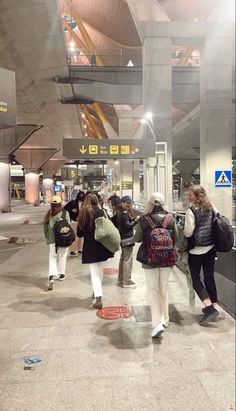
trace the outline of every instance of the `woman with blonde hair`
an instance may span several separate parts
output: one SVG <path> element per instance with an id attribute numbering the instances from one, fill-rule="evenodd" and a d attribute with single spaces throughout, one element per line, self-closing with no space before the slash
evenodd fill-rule
<path id="1" fill-rule="evenodd" d="M 214 276 L 214 264 L 216 255 L 213 238 L 212 231 L 214 212 L 213 207 L 208 197 L 205 189 L 201 186 L 192 186 L 190 189 L 188 194 L 190 205 L 186 213 L 184 232 L 184 236 L 188 238 L 188 250 L 189 254 L 188 261 L 191 273 L 194 289 L 204 305 L 202 318 L 199 324 L 204 324 L 211 321 L 214 321 L 219 314 L 214 305 L 217 301 L 217 291 Z M 204 281 L 202 281 L 200 276 L 201 268 L 203 269 Z"/>
<path id="2" fill-rule="evenodd" d="M 98 197 L 94 194 L 88 194 L 85 199 L 79 213 L 77 234 L 79 238 L 84 237 L 84 243 L 82 253 L 82 264 L 89 264 L 92 285 L 94 298 L 93 305 L 94 308 L 101 309 L 103 305 L 102 297 L 103 297 L 102 285 L 104 262 L 115 255 L 112 253 L 99 242 L 95 240 L 94 236 L 95 232 L 95 220 L 100 217 L 104 217 L 104 211 L 99 206 Z"/>
<path id="3" fill-rule="evenodd" d="M 134 238 L 136 242 L 142 242 L 137 256 L 137 260 L 142 263 L 145 273 L 148 295 L 151 307 L 153 329 L 151 333 L 151 338 L 159 338 L 168 325 L 169 321 L 168 292 L 168 282 L 171 270 L 176 261 L 176 252 L 174 247 L 178 234 L 175 219 L 172 215 L 168 213 L 164 197 L 162 193 L 156 192 L 151 195 L 146 207 L 146 214 L 141 217 L 136 227 L 136 232 Z"/>

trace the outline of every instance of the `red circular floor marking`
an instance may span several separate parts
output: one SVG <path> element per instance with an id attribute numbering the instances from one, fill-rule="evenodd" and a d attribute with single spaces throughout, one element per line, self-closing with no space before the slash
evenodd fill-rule
<path id="1" fill-rule="evenodd" d="M 131 309 L 125 306 L 113 306 L 111 307 L 105 307 L 102 309 L 97 311 L 96 315 L 101 318 L 107 320 L 116 320 L 121 318 L 124 319 L 128 318 L 133 315 Z"/>
<path id="2" fill-rule="evenodd" d="M 104 275 L 113 275 L 118 273 L 118 269 L 114 268 L 104 268 L 103 271 Z"/>

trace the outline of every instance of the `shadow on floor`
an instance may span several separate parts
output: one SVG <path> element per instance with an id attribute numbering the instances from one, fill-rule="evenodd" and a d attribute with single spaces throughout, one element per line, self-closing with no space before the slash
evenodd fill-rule
<path id="1" fill-rule="evenodd" d="M 21 312 L 35 312 L 42 313 L 50 317 L 61 317 L 62 312 L 64 316 L 69 315 L 78 311 L 81 312 L 81 308 L 85 310 L 89 310 L 89 306 L 92 298 L 81 299 L 74 297 L 61 297 L 53 296 L 44 300 L 37 301 L 27 300 L 9 304 L 8 306 L 12 311 Z"/>

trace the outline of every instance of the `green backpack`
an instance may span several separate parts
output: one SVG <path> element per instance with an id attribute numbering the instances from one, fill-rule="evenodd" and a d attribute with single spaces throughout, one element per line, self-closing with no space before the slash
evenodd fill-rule
<path id="1" fill-rule="evenodd" d="M 95 240 L 99 242 L 106 248 L 111 252 L 114 253 L 119 250 L 121 240 L 119 231 L 109 219 L 103 216 L 104 217 L 98 217 L 95 221 L 95 231 L 94 236 Z"/>

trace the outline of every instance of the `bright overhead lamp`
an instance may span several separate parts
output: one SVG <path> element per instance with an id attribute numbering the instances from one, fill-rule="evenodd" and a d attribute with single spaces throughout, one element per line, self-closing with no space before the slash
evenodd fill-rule
<path id="1" fill-rule="evenodd" d="M 70 41 L 69 43 L 69 47 L 71 51 L 74 50 L 75 50 L 75 45 L 74 41 Z"/>
<path id="2" fill-rule="evenodd" d="M 142 117 L 141 122 L 142 124 L 146 124 L 147 122 L 147 120 L 143 118 Z"/>
<path id="3" fill-rule="evenodd" d="M 148 120 L 151 120 L 153 116 L 154 115 L 150 112 L 148 112 L 145 114 L 145 118 Z"/>

